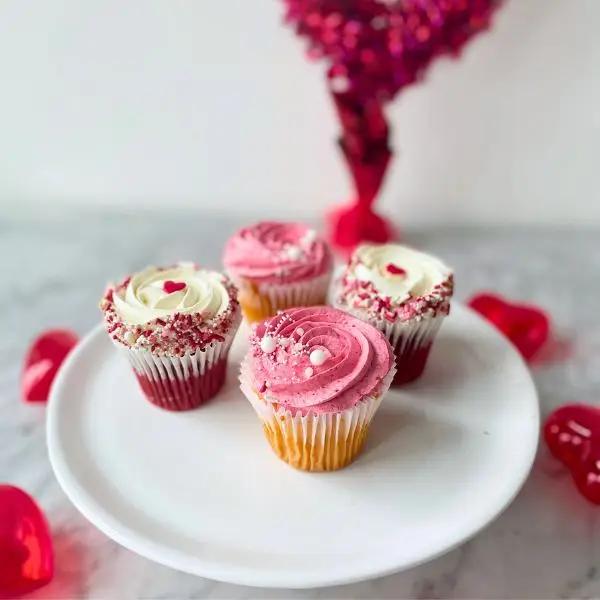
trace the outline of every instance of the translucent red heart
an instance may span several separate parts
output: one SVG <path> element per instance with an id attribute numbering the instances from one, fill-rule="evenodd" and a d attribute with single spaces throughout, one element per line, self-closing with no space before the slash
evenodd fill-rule
<path id="1" fill-rule="evenodd" d="M 468 304 L 488 320 L 508 338 L 519 351 L 526 360 L 531 360 L 548 339 L 550 328 L 550 322 L 546 313 L 541 309 L 532 305 L 516 304 L 494 294 L 485 293 L 474 296 L 469 300 Z"/>
<path id="2" fill-rule="evenodd" d="M 552 454 L 569 469 L 576 485 L 581 494 L 593 503 L 600 504 L 600 410 L 596 407 L 578 404 L 563 406 L 554 411 L 547 419 L 544 426 L 544 438 Z"/>
<path id="3" fill-rule="evenodd" d="M 52 329 L 44 332 L 33 341 L 26 355 L 22 375 L 21 384 L 22 398 L 28 402 L 47 402 L 50 388 L 60 366 L 70 352 L 78 342 L 78 336 L 71 331 L 63 329 Z"/>
<path id="4" fill-rule="evenodd" d="M 33 499 L 26 493 L 18 488 L 8 485 L 0 485 L 0 597 L 11 598 L 30 592 L 48 583 L 53 578 L 54 566 L 53 547 L 50 532 L 44 515 Z"/>

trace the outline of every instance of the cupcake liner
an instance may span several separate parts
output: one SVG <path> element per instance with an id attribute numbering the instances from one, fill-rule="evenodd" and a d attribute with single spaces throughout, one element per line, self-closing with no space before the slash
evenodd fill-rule
<path id="1" fill-rule="evenodd" d="M 198 350 L 193 353 L 187 353 L 180 357 L 161 356 L 153 354 L 149 351 L 129 348 L 124 350 L 147 399 L 157 406 L 170 411 L 182 411 L 196 408 L 214 396 L 222 386 L 225 380 L 228 354 L 238 324 L 234 324 L 225 340 L 221 342 L 213 342 L 203 350 Z"/>
<path id="2" fill-rule="evenodd" d="M 385 334 L 394 349 L 397 370 L 392 385 L 400 385 L 417 379 L 424 371 L 433 342 L 446 315 L 440 314 L 435 316 L 392 323 L 385 320 L 370 321 Z"/>
<path id="3" fill-rule="evenodd" d="M 265 436 L 278 457 L 292 466 L 305 471 L 331 471 L 345 467 L 357 457 L 363 447 L 371 421 L 391 383 L 395 370 L 394 366 L 381 382 L 377 396 L 367 396 L 353 407 L 340 412 L 330 413 L 315 413 L 311 411 L 304 415 L 263 399 L 252 387 L 248 361 L 244 360 L 241 366 L 240 379 L 241 389 L 252 405 L 262 422 Z"/>
<path id="4" fill-rule="evenodd" d="M 257 283 L 243 278 L 234 280 L 239 289 L 239 299 L 244 315 L 249 322 L 260 321 L 274 315 L 280 310 L 300 306 L 311 306 L 325 304 L 331 275 L 328 271 L 324 274 L 309 280 L 285 284 Z"/>

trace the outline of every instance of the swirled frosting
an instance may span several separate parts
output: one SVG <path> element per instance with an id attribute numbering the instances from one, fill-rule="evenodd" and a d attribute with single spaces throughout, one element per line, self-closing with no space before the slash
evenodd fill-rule
<path id="1" fill-rule="evenodd" d="M 226 245 L 223 260 L 227 270 L 233 278 L 241 277 L 259 283 L 290 283 L 304 280 L 324 274 L 331 268 L 332 260 L 330 251 L 325 241 L 317 236 L 316 232 L 300 223 L 262 222 L 242 229 L 229 239 Z"/>
<path id="2" fill-rule="evenodd" d="M 109 286 L 100 304 L 104 317 L 105 328 L 114 341 L 129 348 L 142 349 L 166 356 L 177 356 L 203 349 L 214 342 L 221 342 L 234 333 L 241 319 L 236 288 L 225 275 L 217 272 L 200 269 L 188 262 L 173 267 L 165 268 L 150 267 L 126 278 L 118 284 Z"/>
<path id="3" fill-rule="evenodd" d="M 229 304 L 229 295 L 221 274 L 211 271 L 197 269 L 192 265 L 181 265 L 172 268 L 164 269 L 150 267 L 132 276 L 124 287 L 115 292 L 113 298 L 117 313 L 124 322 L 133 325 L 143 324 L 157 318 L 164 318 L 177 313 L 186 314 L 201 313 L 207 318 L 213 318 L 226 310 Z"/>
<path id="4" fill-rule="evenodd" d="M 374 317 L 387 319 L 388 321 L 405 320 L 441 310 L 447 312 L 449 307 L 448 303 L 453 291 L 453 277 L 451 269 L 435 257 L 398 244 L 387 244 L 383 245 L 362 245 L 355 250 L 341 280 L 341 287 L 338 299 L 340 305 L 356 309 L 364 309 Z"/>
<path id="5" fill-rule="evenodd" d="M 267 400 L 303 414 L 312 411 L 317 413 L 341 411 L 354 406 L 366 396 L 377 394 L 383 379 L 393 366 L 394 358 L 392 349 L 385 336 L 371 325 L 337 309 L 322 306 L 289 309 L 258 325 L 251 336 L 248 360 L 253 385 Z"/>

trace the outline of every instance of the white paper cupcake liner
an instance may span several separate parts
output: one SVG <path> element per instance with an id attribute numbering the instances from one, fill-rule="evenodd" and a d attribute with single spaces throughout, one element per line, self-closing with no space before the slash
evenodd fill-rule
<path id="1" fill-rule="evenodd" d="M 431 344 L 441 325 L 445 315 L 439 315 L 431 317 L 425 317 L 418 319 L 414 319 L 407 321 L 399 321 L 392 323 L 384 319 L 370 320 L 369 322 L 385 334 L 393 347 L 399 352 L 403 352 L 410 348 L 419 348 L 423 346 Z M 361 315 L 352 311 L 357 317 Z"/>
<path id="2" fill-rule="evenodd" d="M 275 315 L 277 311 L 298 306 L 313 306 L 325 303 L 332 273 L 328 272 L 317 277 L 304 281 L 283 284 L 263 283 L 258 283 L 242 278 L 231 277 L 239 291 L 239 299 L 247 318 L 254 320 L 260 320 Z"/>
<path id="3" fill-rule="evenodd" d="M 317 303 L 322 303 L 326 297 L 331 277 L 330 272 L 310 280 L 280 285 L 278 284 L 268 284 L 264 283 L 257 286 L 259 293 L 268 297 L 273 306 L 282 306 L 286 307 L 299 306 L 311 306 Z"/>
<path id="4" fill-rule="evenodd" d="M 148 350 L 120 347 L 125 354 L 138 378 L 144 392 L 151 402 L 169 410 L 187 410 L 198 406 L 207 400 L 220 388 L 224 380 L 228 353 L 241 319 L 239 314 L 223 341 L 213 341 L 205 349 L 175 357 L 155 354 Z"/>
<path id="5" fill-rule="evenodd" d="M 367 396 L 354 406 L 343 411 L 330 413 L 317 413 L 310 411 L 306 414 L 294 413 L 281 405 L 275 406 L 277 399 L 267 396 L 264 401 L 252 387 L 249 363 L 246 358 L 241 364 L 240 379 L 240 388 L 251 404 L 264 426 L 272 431 L 275 438 L 282 440 L 281 448 L 276 448 L 268 434 L 269 442 L 280 458 L 299 468 L 310 471 L 323 470 L 334 470 L 349 464 L 361 450 L 370 424 L 385 394 L 389 389 L 395 373 L 393 366 L 381 383 L 377 395 Z"/>

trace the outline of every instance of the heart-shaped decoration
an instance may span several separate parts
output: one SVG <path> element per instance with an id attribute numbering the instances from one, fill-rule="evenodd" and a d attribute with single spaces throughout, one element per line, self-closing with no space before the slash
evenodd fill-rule
<path id="1" fill-rule="evenodd" d="M 554 411 L 547 419 L 544 426 L 544 438 L 553 455 L 564 464 L 570 471 L 577 487 L 583 496 L 596 504 L 600 504 L 600 409 L 590 406 L 577 404 L 563 406 Z"/>
<path id="2" fill-rule="evenodd" d="M 13 597 L 30 592 L 46 584 L 52 579 L 54 567 L 52 540 L 47 523 L 41 510 L 32 498 L 21 489 L 8 485 L 0 485 L 0 597 Z"/>
<path id="3" fill-rule="evenodd" d="M 340 249 L 349 251 L 357 244 L 366 240 L 378 243 L 386 242 L 393 234 L 393 226 L 374 212 L 372 206 L 382 185 L 392 154 L 389 142 L 389 131 L 384 106 L 402 90 L 420 79 L 432 61 L 440 55 L 457 55 L 466 42 L 488 26 L 493 12 L 501 4 L 500 0 L 284 0 L 287 9 L 286 20 L 294 26 L 297 33 L 308 40 L 310 58 L 325 58 L 329 64 L 327 79 L 342 129 L 339 143 L 353 179 L 356 195 L 354 204 L 334 210 L 329 216 L 333 242 Z"/>
<path id="4" fill-rule="evenodd" d="M 78 342 L 78 336 L 71 331 L 63 329 L 53 329 L 44 332 L 34 340 L 27 353 L 25 358 L 21 384 L 22 394 L 23 399 L 28 402 L 47 402 L 50 388 L 60 366 L 68 354 Z"/>
<path id="5" fill-rule="evenodd" d="M 295 25 L 298 33 L 309 40 L 309 54 L 312 58 L 327 57 L 331 64 L 330 79 L 332 90 L 339 93 L 351 93 L 356 99 L 391 99 L 398 91 L 417 80 L 434 57 L 447 53 L 456 54 L 471 37 L 488 26 L 492 13 L 501 3 L 497 0 L 284 0 L 287 7 L 286 19 Z"/>
<path id="6" fill-rule="evenodd" d="M 185 282 L 177 282 L 168 280 L 163 283 L 163 291 L 168 294 L 183 290 L 187 287 Z"/>
<path id="7" fill-rule="evenodd" d="M 476 295 L 469 300 L 468 304 L 488 320 L 508 338 L 526 360 L 530 360 L 547 341 L 550 328 L 549 318 L 544 311 L 532 305 L 514 304 L 497 295 L 485 293 Z"/>

